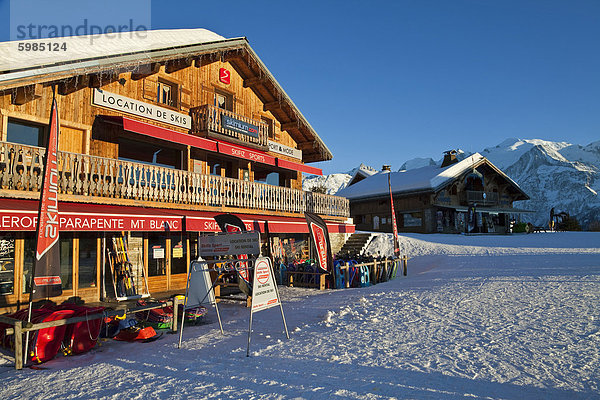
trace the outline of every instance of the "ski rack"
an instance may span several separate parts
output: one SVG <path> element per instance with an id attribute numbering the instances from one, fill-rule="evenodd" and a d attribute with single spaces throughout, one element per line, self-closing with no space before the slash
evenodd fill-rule
<path id="1" fill-rule="evenodd" d="M 139 294 L 136 289 L 139 283 L 139 274 L 137 277 L 137 282 L 133 283 L 134 279 L 128 250 L 124 234 L 119 235 L 112 235 L 109 239 L 113 246 L 109 246 L 104 243 L 107 256 L 107 260 L 110 266 L 112 282 L 116 300 L 121 301 L 132 300 L 150 297 L 149 289 L 145 269 L 141 267 L 141 273 L 145 287 L 145 293 Z M 125 296 L 120 296 L 117 289 L 118 275 L 128 280 L 125 284 Z M 127 295 L 127 289 L 134 291 L 132 294 Z M 117 271 L 118 267 L 122 271 Z"/>

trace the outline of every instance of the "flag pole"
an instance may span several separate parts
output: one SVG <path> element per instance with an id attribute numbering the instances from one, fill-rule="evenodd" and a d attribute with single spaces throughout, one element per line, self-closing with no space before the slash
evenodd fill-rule
<path id="1" fill-rule="evenodd" d="M 391 203 L 392 225 L 394 238 L 393 236 L 394 248 L 394 254 L 398 257 L 400 253 L 398 237 L 398 233 L 394 206 L 394 202 L 392 193 L 391 182 L 391 166 L 388 173 L 388 183 Z"/>
<path id="2" fill-rule="evenodd" d="M 31 272 L 29 292 L 29 302 L 27 323 L 26 327 L 30 327 L 32 316 L 32 309 L 34 300 L 62 295 L 62 283 L 60 277 L 60 260 L 58 250 L 56 246 L 59 237 L 58 214 L 58 158 L 57 160 L 59 126 L 58 109 L 56 101 L 56 86 L 52 85 L 53 94 L 44 164 L 36 230 L 36 250 Z M 26 330 L 24 358 L 23 365 L 27 364 L 29 348 L 29 331 Z M 39 267 L 43 267 L 41 276 L 35 276 L 41 272 Z"/>

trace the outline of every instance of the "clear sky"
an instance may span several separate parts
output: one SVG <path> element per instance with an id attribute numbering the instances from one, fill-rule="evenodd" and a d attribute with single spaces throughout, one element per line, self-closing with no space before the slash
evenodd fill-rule
<path id="1" fill-rule="evenodd" d="M 301 1 L 116 1 L 37 0 L 47 8 L 29 6 L 28 17 L 38 13 L 46 21 L 80 21 L 84 18 L 100 18 L 106 22 L 132 15 L 150 24 L 152 29 L 206 28 L 228 38 L 246 36 L 254 49 L 334 154 L 333 161 L 315 164 L 327 173 L 347 171 L 362 162 L 377 168 L 390 163 L 395 170 L 406 160 L 416 157 L 440 158 L 444 150 L 455 148 L 476 151 L 495 145 L 509 137 L 535 138 L 584 144 L 600 140 L 600 1 L 505 0 Z M 9 22 L 9 0 L 0 0 L 0 39 L 9 40 L 14 33 Z"/>

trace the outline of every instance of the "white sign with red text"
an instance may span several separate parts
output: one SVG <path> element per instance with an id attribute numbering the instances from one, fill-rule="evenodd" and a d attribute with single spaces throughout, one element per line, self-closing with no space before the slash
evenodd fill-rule
<path id="1" fill-rule="evenodd" d="M 280 305 L 278 294 L 276 290 L 274 277 L 272 272 L 271 261 L 268 257 L 260 257 L 255 261 L 252 298 L 252 312 L 255 312 L 263 310 Z"/>

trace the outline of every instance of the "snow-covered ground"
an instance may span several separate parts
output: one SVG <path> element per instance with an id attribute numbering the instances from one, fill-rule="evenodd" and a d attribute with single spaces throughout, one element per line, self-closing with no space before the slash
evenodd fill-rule
<path id="1" fill-rule="evenodd" d="M 503 236 L 411 235 L 402 237 L 402 247 L 410 256 L 408 276 L 367 288 L 327 291 L 281 288 L 291 339 L 285 340 L 278 308 L 255 314 L 251 358 L 245 358 L 248 310 L 235 303 L 220 306 L 226 334 L 221 336 L 213 313 L 208 324 L 186 328 L 183 349 L 175 349 L 177 335 L 164 335 L 158 342 L 130 344 L 107 341 L 90 353 L 75 357 L 60 357 L 43 365 L 48 369 L 13 371 L 6 360 L 0 370 L 0 399 L 159 398 L 305 398 L 370 399 L 389 398 L 450 399 L 467 397 L 491 399 L 600 399 L 600 233 L 569 233 Z M 369 249 L 375 252 L 389 248 L 389 235 L 379 235 Z"/>

